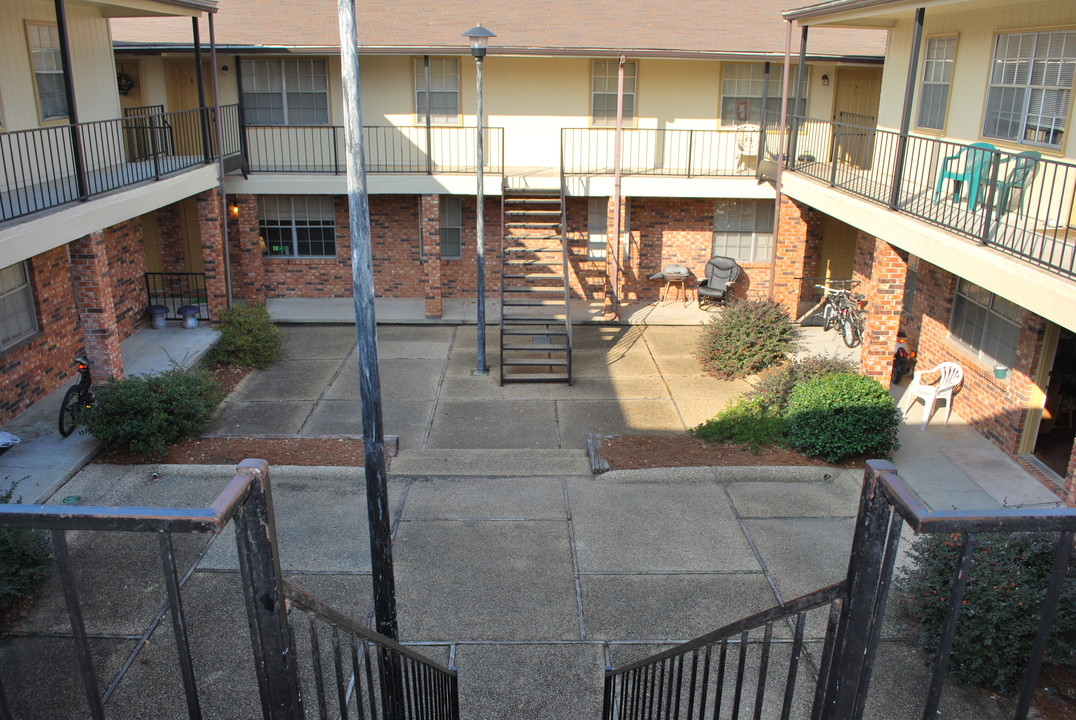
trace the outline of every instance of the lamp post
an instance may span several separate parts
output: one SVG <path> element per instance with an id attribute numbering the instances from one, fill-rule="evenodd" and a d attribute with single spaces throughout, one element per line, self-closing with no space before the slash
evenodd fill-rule
<path id="1" fill-rule="evenodd" d="M 477 309 L 477 360 L 476 375 L 484 375 L 488 373 L 488 366 L 486 361 L 485 324 L 484 238 L 484 184 L 483 167 L 484 163 L 483 142 L 483 61 L 486 54 L 489 38 L 497 36 L 479 24 L 462 34 L 469 39 L 472 54 L 476 61 L 477 114 L 476 119 L 476 170 L 477 180 L 476 203 L 476 233 Z"/>

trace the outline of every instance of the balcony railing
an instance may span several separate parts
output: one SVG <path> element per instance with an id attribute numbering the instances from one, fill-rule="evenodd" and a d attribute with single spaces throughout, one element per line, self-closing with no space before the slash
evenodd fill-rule
<path id="1" fill-rule="evenodd" d="M 172 174 L 214 160 L 217 154 L 215 109 L 209 108 L 163 113 L 158 106 L 147 106 L 142 114 L 129 114 L 124 118 L 73 124 L 0 134 L 0 221 L 13 219 Z M 235 155 L 240 152 L 237 105 L 220 107 L 225 156 Z"/>
<path id="2" fill-rule="evenodd" d="M 364 150 L 367 173 L 474 173 L 476 165 L 476 131 L 475 127 L 365 126 L 363 130 Z M 250 170 L 254 172 L 289 173 L 293 172 L 342 174 L 346 172 L 346 160 L 344 128 L 340 126 L 247 126 L 246 133 Z M 503 128 L 489 127 L 483 130 L 484 171 L 496 174 L 503 173 Z"/>
<path id="3" fill-rule="evenodd" d="M 789 136 L 788 169 L 966 237 L 1068 277 L 1076 277 L 1076 206 L 1076 165 L 1045 158 L 1033 148 L 1017 153 L 1001 151 L 986 143 L 964 144 L 882 130 L 859 123 L 792 118 L 792 125 L 799 130 Z M 777 157 L 777 118 L 769 117 L 766 138 L 766 157 Z"/>
<path id="4" fill-rule="evenodd" d="M 675 176 L 692 177 L 749 176 L 754 174 L 757 159 L 759 131 L 756 125 L 734 130 L 671 130 L 627 128 L 621 132 L 621 173 L 625 175 Z M 616 152 L 616 130 L 612 128 L 566 128 L 561 131 L 562 163 L 566 175 L 605 175 L 614 173 Z"/>

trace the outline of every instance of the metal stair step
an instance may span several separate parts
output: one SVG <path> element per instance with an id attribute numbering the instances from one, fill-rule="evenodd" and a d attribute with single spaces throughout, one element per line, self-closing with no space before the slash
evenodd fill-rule
<path id="1" fill-rule="evenodd" d="M 568 358 L 559 359 L 555 358 L 521 358 L 512 360 L 503 359 L 501 364 L 506 367 L 566 367 L 568 364 Z"/>
<path id="2" fill-rule="evenodd" d="M 521 328 L 506 327 L 502 329 L 501 335 L 512 336 L 520 336 L 524 337 L 529 336 L 533 337 L 542 336 L 567 336 L 566 330 L 543 329 Z"/>
<path id="3" fill-rule="evenodd" d="M 539 286 L 522 285 L 518 286 L 505 286 L 503 291 L 507 292 L 531 294 L 536 293 L 550 293 L 555 292 L 559 293 L 564 291 L 563 286 Z"/>
<path id="4" fill-rule="evenodd" d="M 565 307 L 564 300 L 543 300 L 539 299 L 533 300 L 509 300 L 507 299 L 502 302 L 505 307 L 547 307 L 551 308 L 558 307 Z"/>
<path id="5" fill-rule="evenodd" d="M 540 374 L 523 373 L 507 374 L 502 374 L 502 383 L 521 382 L 569 382 L 569 376 L 565 373 L 548 373 Z"/>
<path id="6" fill-rule="evenodd" d="M 513 352 L 517 351 L 534 352 L 563 352 L 569 349 L 567 344 L 563 343 L 549 343 L 547 344 L 542 343 L 530 345 L 503 345 L 503 352 Z"/>

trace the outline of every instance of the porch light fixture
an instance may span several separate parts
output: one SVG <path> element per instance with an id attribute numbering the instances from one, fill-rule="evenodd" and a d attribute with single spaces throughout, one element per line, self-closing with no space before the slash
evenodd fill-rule
<path id="1" fill-rule="evenodd" d="M 237 203 L 230 203 L 229 208 L 231 215 L 235 216 L 239 216 L 239 207 Z"/>
<path id="2" fill-rule="evenodd" d="M 830 79 L 828 75 L 829 74 L 824 74 L 821 79 L 823 87 L 828 87 L 830 84 Z"/>
<path id="3" fill-rule="evenodd" d="M 483 110 L 483 60 L 486 54 L 489 38 L 497 36 L 479 24 L 462 34 L 469 39 L 472 54 L 476 61 L 477 110 L 476 115 L 476 173 L 477 179 L 476 202 L 476 234 L 477 360 L 476 375 L 485 375 L 489 372 L 486 360 L 484 254 L 484 184 L 483 167 L 484 163 L 483 140 L 484 117 Z"/>

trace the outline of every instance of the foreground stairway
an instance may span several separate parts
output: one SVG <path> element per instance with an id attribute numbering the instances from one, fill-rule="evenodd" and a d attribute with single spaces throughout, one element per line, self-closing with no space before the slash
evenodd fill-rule
<path id="1" fill-rule="evenodd" d="M 564 202 L 564 190 L 511 189 L 506 182 L 503 192 L 500 347 L 500 382 L 572 382 L 572 349 L 568 286 Z"/>

